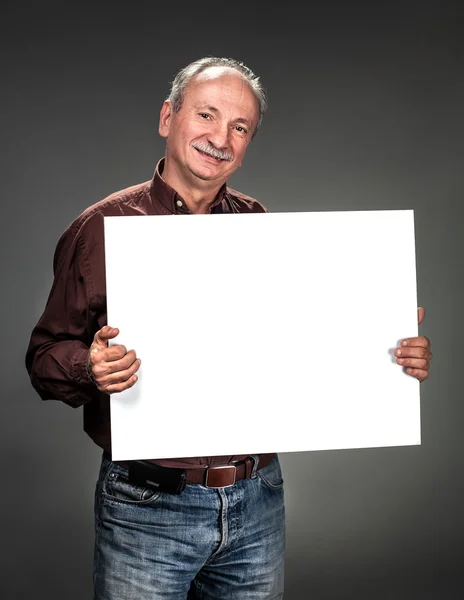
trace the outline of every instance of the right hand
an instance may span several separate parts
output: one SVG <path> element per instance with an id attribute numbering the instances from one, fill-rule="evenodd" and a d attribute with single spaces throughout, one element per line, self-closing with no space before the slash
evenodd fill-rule
<path id="1" fill-rule="evenodd" d="M 121 392 L 133 386 L 136 382 L 138 378 L 136 374 L 142 362 L 137 358 L 134 350 L 127 351 L 124 345 L 118 345 L 108 346 L 108 340 L 115 338 L 119 333 L 119 329 L 108 326 L 104 326 L 95 335 L 89 351 L 88 366 L 89 371 L 99 391 L 109 394 L 114 393 Z"/>

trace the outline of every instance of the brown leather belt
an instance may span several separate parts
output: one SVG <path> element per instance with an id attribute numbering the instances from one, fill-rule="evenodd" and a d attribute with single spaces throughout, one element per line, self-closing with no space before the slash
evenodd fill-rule
<path id="1" fill-rule="evenodd" d="M 222 465 L 187 468 L 183 469 L 164 467 L 156 465 L 156 469 L 162 472 L 184 471 L 185 475 L 185 483 L 190 484 L 200 484 L 209 488 L 231 487 L 237 481 L 251 477 L 253 471 L 254 461 L 253 456 L 249 456 L 242 460 Z M 257 470 L 266 467 L 274 458 L 276 454 L 264 454 L 259 457 Z M 126 461 L 113 461 L 123 468 L 130 470 L 130 462 Z"/>
<path id="2" fill-rule="evenodd" d="M 187 484 L 200 484 L 206 487 L 215 488 L 231 486 L 237 481 L 251 477 L 255 460 L 250 456 L 236 463 L 200 468 L 186 469 Z M 263 455 L 258 462 L 258 470 L 270 464 L 275 455 Z"/>

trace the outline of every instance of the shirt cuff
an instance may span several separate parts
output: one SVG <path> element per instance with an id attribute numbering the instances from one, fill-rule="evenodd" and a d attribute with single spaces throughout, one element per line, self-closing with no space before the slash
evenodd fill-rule
<path id="1" fill-rule="evenodd" d="M 78 351 L 74 356 L 71 362 L 71 375 L 73 379 L 80 384 L 87 385 L 91 384 L 95 386 L 95 382 L 92 376 L 91 371 L 89 367 L 89 348 L 83 348 Z"/>

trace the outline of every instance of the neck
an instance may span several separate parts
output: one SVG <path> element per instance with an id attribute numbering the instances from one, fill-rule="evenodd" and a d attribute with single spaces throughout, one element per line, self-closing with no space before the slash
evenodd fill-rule
<path id="1" fill-rule="evenodd" d="M 171 164 L 166 157 L 162 176 L 163 180 L 179 194 L 186 204 L 191 213 L 202 214 L 208 213 L 211 205 L 214 201 L 223 183 L 220 184 L 199 180 L 192 175 L 191 181 L 186 181 L 184 173 L 180 173 L 176 166 Z"/>

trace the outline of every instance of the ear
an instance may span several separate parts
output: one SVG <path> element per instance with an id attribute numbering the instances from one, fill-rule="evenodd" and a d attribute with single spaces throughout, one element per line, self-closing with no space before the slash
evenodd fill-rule
<path id="1" fill-rule="evenodd" d="M 160 112 L 159 127 L 159 135 L 164 138 L 167 138 L 169 132 L 170 124 L 173 113 L 172 105 L 170 101 L 164 101 Z"/>

